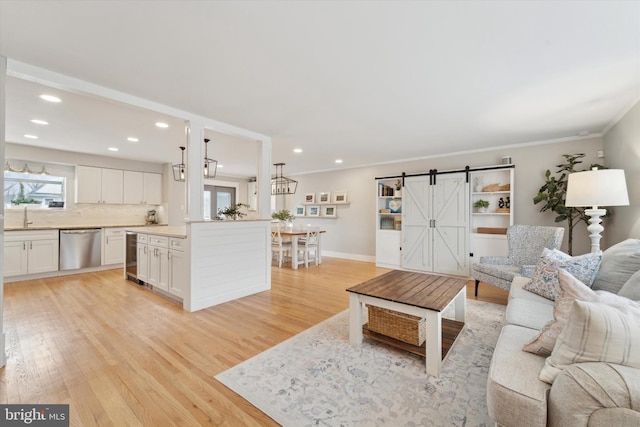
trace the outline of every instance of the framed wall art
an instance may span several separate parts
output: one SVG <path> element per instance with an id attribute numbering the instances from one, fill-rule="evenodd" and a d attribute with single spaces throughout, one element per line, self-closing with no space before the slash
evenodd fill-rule
<path id="1" fill-rule="evenodd" d="M 316 205 L 312 205 L 307 207 L 307 216 L 320 216 L 320 207 Z"/>
<path id="2" fill-rule="evenodd" d="M 305 196 L 304 202 L 307 203 L 315 203 L 315 193 L 306 193 Z"/>
<path id="3" fill-rule="evenodd" d="M 303 216 L 305 216 L 305 206 L 296 206 L 295 210 L 295 214 L 294 215 L 298 217 Z"/>
<path id="4" fill-rule="evenodd" d="M 347 201 L 347 192 L 345 191 L 337 191 L 335 192 L 334 193 L 334 203 L 346 203 Z"/>
<path id="5" fill-rule="evenodd" d="M 330 192 L 320 192 L 319 194 L 319 198 L 318 202 L 321 203 L 330 203 L 331 201 L 330 196 Z"/>
<path id="6" fill-rule="evenodd" d="M 329 217 L 336 217 L 336 207 L 337 206 L 333 205 L 322 206 L 322 216 Z"/>

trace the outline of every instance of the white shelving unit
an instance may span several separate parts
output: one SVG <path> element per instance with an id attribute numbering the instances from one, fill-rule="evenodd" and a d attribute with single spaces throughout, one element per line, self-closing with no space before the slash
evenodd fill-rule
<path id="1" fill-rule="evenodd" d="M 401 259 L 402 215 L 401 211 L 402 203 L 402 191 L 397 189 L 399 179 L 394 178 L 392 179 L 382 179 L 376 181 L 377 201 L 376 224 L 376 265 L 381 267 L 392 268 L 400 268 L 401 264 Z"/>
<path id="2" fill-rule="evenodd" d="M 471 208 L 470 253 L 472 257 L 471 262 L 479 262 L 480 256 L 508 256 L 508 245 L 506 237 L 506 230 L 514 221 L 514 167 L 507 168 L 496 166 L 495 169 L 488 168 L 485 170 L 470 172 L 470 204 Z M 473 205 L 479 200 L 485 200 L 489 202 L 489 206 L 485 212 L 479 212 Z"/>

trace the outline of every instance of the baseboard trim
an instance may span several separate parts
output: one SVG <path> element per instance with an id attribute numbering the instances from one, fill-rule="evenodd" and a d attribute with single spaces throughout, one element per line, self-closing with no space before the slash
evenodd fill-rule
<path id="1" fill-rule="evenodd" d="M 322 251 L 322 256 L 345 259 L 357 261 L 370 262 L 375 262 L 375 256 L 369 256 L 357 254 L 344 253 L 331 251 Z"/>

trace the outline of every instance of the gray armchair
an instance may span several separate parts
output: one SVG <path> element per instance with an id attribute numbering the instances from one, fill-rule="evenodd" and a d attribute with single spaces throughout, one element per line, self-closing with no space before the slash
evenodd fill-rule
<path id="1" fill-rule="evenodd" d="M 528 225 L 513 225 L 507 229 L 507 237 L 509 248 L 509 253 L 507 257 L 482 256 L 480 262 L 472 264 L 472 275 L 475 280 L 475 296 L 478 296 L 478 287 L 480 281 L 508 291 L 515 276 L 519 275 L 527 277 L 532 277 L 538 260 L 544 248 L 557 249 L 561 245 L 564 232 L 564 228 L 560 227 L 532 226 Z"/>

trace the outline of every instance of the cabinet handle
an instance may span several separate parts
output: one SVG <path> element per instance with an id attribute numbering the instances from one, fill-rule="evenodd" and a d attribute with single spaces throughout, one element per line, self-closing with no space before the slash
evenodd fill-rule
<path id="1" fill-rule="evenodd" d="M 147 246 L 144 246 L 144 253 L 146 256 L 147 252 Z"/>
<path id="2" fill-rule="evenodd" d="M 23 242 L 23 251 L 26 250 L 26 242 Z"/>
<path id="3" fill-rule="evenodd" d="M 33 245 L 31 241 L 30 244 L 30 250 L 32 250 Z"/>

